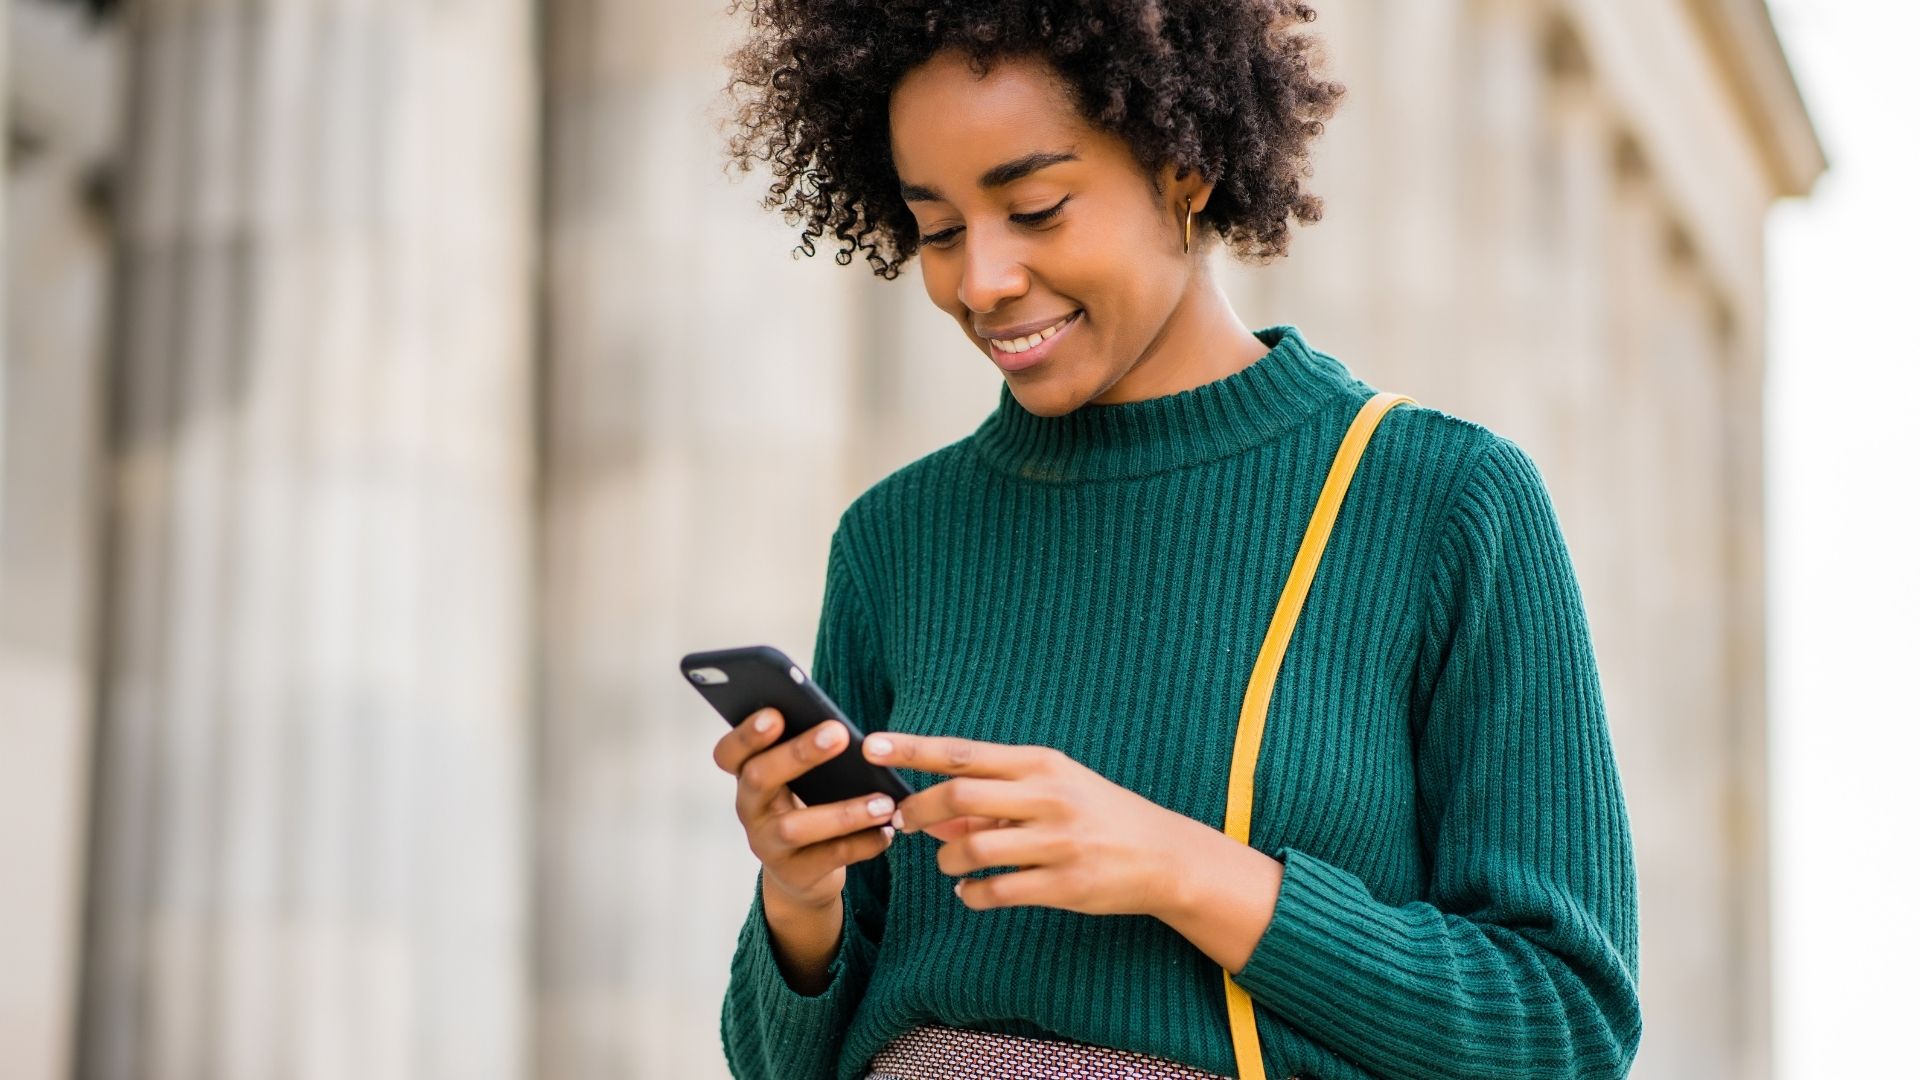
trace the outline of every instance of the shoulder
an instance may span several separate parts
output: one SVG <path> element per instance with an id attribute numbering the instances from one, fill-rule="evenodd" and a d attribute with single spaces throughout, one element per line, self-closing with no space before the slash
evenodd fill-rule
<path id="1" fill-rule="evenodd" d="M 853 499 L 843 516 L 843 520 L 853 519 L 865 522 L 895 520 L 909 515 L 931 496 L 938 494 L 961 482 L 974 463 L 970 435 L 943 446 L 899 467 L 875 481 Z"/>
<path id="2" fill-rule="evenodd" d="M 1439 408 L 1404 402 L 1383 415 L 1362 460 L 1361 470 L 1369 472 L 1368 491 L 1417 527 L 1426 565 L 1467 547 L 1489 555 L 1500 537 L 1519 531 L 1532 534 L 1548 547 L 1564 546 L 1559 520 L 1544 477 L 1533 455 L 1508 433 Z M 1355 410 L 1375 391 L 1369 387 L 1355 398 Z"/>
<path id="3" fill-rule="evenodd" d="M 1406 402 L 1389 409 L 1380 419 L 1361 461 L 1375 481 L 1398 493 L 1424 492 L 1423 502 L 1433 511 L 1445 512 L 1456 505 L 1460 496 L 1471 487 L 1486 482 L 1485 474 L 1525 472 L 1537 481 L 1538 471 L 1530 454 L 1507 434 L 1485 424 L 1419 402 Z M 1349 418 L 1377 391 L 1369 386 L 1354 395 Z"/>
<path id="4" fill-rule="evenodd" d="M 1507 438 L 1504 434 L 1482 423 L 1418 401 L 1409 401 L 1388 410 L 1382 417 L 1374 440 L 1386 456 L 1393 456 L 1406 463 L 1434 466 L 1460 463 L 1483 455 L 1493 443 Z M 1356 409 L 1379 390 L 1362 383 L 1362 389 L 1354 396 Z"/>
<path id="5" fill-rule="evenodd" d="M 921 517 L 930 502 L 969 482 L 976 464 L 969 435 L 915 458 L 875 481 L 855 497 L 842 513 L 836 529 L 846 542 L 869 547 L 906 528 Z"/>
<path id="6" fill-rule="evenodd" d="M 1390 413 L 1405 413 L 1395 437 L 1384 442 L 1385 458 L 1397 468 L 1428 475 L 1433 496 L 1427 507 L 1423 564 L 1427 566 L 1430 614 L 1447 618 L 1468 597 L 1488 601 L 1497 581 L 1508 587 L 1567 589 L 1579 603 L 1572 557 L 1557 508 L 1535 456 L 1510 435 L 1490 426 L 1433 408 L 1400 405 Z M 1387 430 L 1385 418 L 1377 436 Z"/>
<path id="7" fill-rule="evenodd" d="M 1435 476 L 1444 476 L 1450 481 L 1444 505 L 1450 517 L 1478 514 L 1491 515 L 1551 506 L 1545 478 L 1534 456 L 1512 436 L 1487 425 L 1432 408 L 1399 407 L 1395 412 L 1407 410 L 1414 412 L 1405 426 L 1408 444 L 1428 443 L 1424 450 L 1402 450 L 1405 455 Z"/>

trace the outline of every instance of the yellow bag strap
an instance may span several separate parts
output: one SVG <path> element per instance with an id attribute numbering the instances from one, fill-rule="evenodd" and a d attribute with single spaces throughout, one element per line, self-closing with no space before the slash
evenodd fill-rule
<path id="1" fill-rule="evenodd" d="M 1275 681 L 1282 658 L 1354 471 L 1381 418 L 1394 406 L 1419 403 L 1409 396 L 1382 391 L 1371 397 L 1354 418 L 1337 452 L 1297 552 L 1256 660 L 1239 716 L 1230 773 L 1224 833 L 1243 843 L 1248 842 L 1253 802 L 1254 774 Z M 1266 1080 L 1251 997 L 1223 967 L 1228 1013 L 1240 1080 Z"/>

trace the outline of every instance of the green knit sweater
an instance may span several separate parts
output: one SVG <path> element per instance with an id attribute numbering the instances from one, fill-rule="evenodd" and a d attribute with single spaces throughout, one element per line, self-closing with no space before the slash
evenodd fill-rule
<path id="1" fill-rule="evenodd" d="M 1627 818 L 1582 597 L 1555 509 L 1532 457 L 1503 435 L 1436 409 L 1404 405 L 1385 413 L 1354 475 L 1278 675 L 1258 766 L 1250 843 L 1286 867 L 1271 919 L 1237 981 L 1251 996 L 1270 1078 L 1623 1076 L 1640 1042 L 1636 885 Z M 1041 418 L 1006 391 L 979 429 L 876 482 L 845 511 L 831 541 L 812 675 L 861 727 L 1052 747 L 1165 807 L 1220 829 L 1239 707 L 1256 654 L 1338 443 L 1372 388 L 1286 325 L 1255 332 L 1271 350 L 1257 363 L 1215 382 L 1167 396 Z M 823 994 L 796 994 L 777 969 L 757 881 L 734 954 L 719 1030 L 734 1075 L 752 1080 L 854 1080 L 885 1042 L 923 1021 L 1148 1052 L 1229 1076 L 1236 1073 L 1220 967 L 1163 922 L 1145 915 L 1095 916 L 1036 906 L 970 911 L 934 862 L 940 841 L 918 832 L 848 870 L 845 933 Z M 901 770 L 916 792 L 946 777 Z"/>

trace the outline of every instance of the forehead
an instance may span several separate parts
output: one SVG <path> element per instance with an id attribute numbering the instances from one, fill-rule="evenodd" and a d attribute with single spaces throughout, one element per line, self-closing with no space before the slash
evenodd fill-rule
<path id="1" fill-rule="evenodd" d="M 1034 150 L 1059 149 L 1084 141 L 1089 129 L 1073 104 L 1066 87 L 1043 60 L 1029 57 L 996 58 L 985 77 L 969 68 L 965 56 L 950 49 L 936 55 L 904 76 L 893 92 L 889 107 L 891 146 L 896 170 L 904 181 L 971 186 L 983 170 L 1014 155 Z"/>

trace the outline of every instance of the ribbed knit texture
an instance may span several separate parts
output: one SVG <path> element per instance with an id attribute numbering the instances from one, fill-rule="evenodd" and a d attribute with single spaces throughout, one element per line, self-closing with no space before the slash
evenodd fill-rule
<path id="1" fill-rule="evenodd" d="M 1259 761 L 1250 843 L 1286 866 L 1271 920 L 1237 981 L 1251 996 L 1270 1078 L 1623 1076 L 1640 1041 L 1636 887 L 1629 830 L 1582 596 L 1550 496 L 1532 458 L 1508 438 L 1437 409 L 1404 405 L 1386 412 L 1355 473 L 1278 675 Z M 1258 648 L 1339 441 L 1373 388 L 1287 325 L 1256 331 L 1271 352 L 1232 376 L 1169 396 L 1045 417 L 1028 413 L 1004 387 L 998 407 L 974 433 L 893 473 L 854 500 L 833 535 L 812 675 L 863 727 L 1052 747 L 1175 812 L 1221 828 L 1237 714 Z M 1025 907 L 970 911 L 934 862 L 939 840 L 924 833 L 897 836 L 884 856 L 849 867 L 845 934 L 827 991 L 808 997 L 790 989 L 775 963 L 756 881 L 721 1013 L 722 1044 L 738 1078 L 853 1080 L 886 1041 L 922 1021 L 1107 1044 L 1236 1075 L 1219 966 L 1158 919 Z M 902 770 L 914 791 L 945 777 Z"/>

